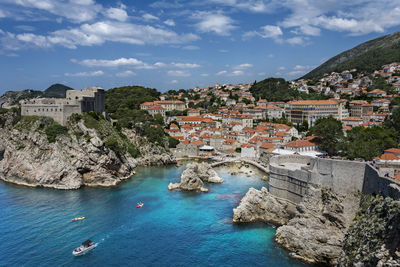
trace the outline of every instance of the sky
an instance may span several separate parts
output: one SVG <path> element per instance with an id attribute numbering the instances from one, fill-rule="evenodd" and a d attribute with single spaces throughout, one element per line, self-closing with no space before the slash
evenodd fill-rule
<path id="1" fill-rule="evenodd" d="M 394 0 L 234 0 L 203 0 L 199 1 L 177 0 L 130 0 L 112 1 L 90 0 L 0 0 L 0 95 L 6 91 L 28 89 L 43 90 L 55 83 L 61 83 L 76 89 L 92 86 L 99 86 L 106 89 L 128 85 L 138 85 L 155 88 L 162 92 L 172 89 L 190 89 L 196 86 L 207 87 L 216 83 L 229 84 L 254 82 L 270 77 L 283 77 L 288 80 L 298 78 L 337 54 L 368 40 L 398 31 L 400 27 L 400 0 Z"/>

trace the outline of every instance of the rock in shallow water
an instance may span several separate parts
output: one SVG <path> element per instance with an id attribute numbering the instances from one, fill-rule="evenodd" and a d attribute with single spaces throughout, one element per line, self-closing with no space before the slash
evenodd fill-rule
<path id="1" fill-rule="evenodd" d="M 218 175 L 212 168 L 208 163 L 189 163 L 186 168 L 181 175 L 181 179 L 180 183 L 170 183 L 168 187 L 169 190 L 176 190 L 178 189 L 188 191 L 195 191 L 208 192 L 208 189 L 204 188 L 204 182 L 222 183 L 224 180 L 218 176 Z"/>
<path id="2" fill-rule="evenodd" d="M 243 198 L 237 208 L 233 210 L 233 222 L 249 222 L 260 221 L 269 222 L 277 225 L 281 225 L 286 224 L 293 215 L 294 209 L 294 205 L 291 203 L 282 199 L 279 199 L 270 194 L 266 188 L 262 186 L 262 190 L 257 190 L 251 187 Z"/>

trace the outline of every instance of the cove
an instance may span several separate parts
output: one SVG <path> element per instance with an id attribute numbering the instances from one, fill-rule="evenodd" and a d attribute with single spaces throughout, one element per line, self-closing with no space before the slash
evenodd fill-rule
<path id="1" fill-rule="evenodd" d="M 231 175 L 228 170 L 217 169 L 218 174 L 226 181 L 221 184 L 205 184 L 210 193 L 193 193 L 167 190 L 168 182 L 176 182 L 175 178 L 179 177 L 184 168 L 167 167 L 138 168 L 137 174 L 128 181 L 116 187 L 110 188 L 84 188 L 79 190 L 67 191 L 38 188 L 29 188 L 0 183 L 0 266 L 169 266 L 308 266 L 303 263 L 288 256 L 288 252 L 276 245 L 273 239 L 276 229 L 271 225 L 262 223 L 240 224 L 231 224 L 232 210 L 251 186 L 257 189 L 267 185 L 258 175 L 248 177 L 243 174 Z M 74 257 L 70 252 L 87 238 L 99 243 L 97 248 L 82 257 Z M 84 221 L 71 222 L 71 218 L 86 216 Z M 136 205 L 141 200 L 145 205 L 137 210 Z"/>

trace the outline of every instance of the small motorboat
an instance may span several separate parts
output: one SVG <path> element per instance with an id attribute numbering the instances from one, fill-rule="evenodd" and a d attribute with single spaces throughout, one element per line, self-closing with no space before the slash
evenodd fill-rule
<path id="1" fill-rule="evenodd" d="M 97 244 L 92 242 L 91 240 L 87 240 L 83 242 L 82 245 L 74 249 L 72 253 L 75 256 L 79 256 L 84 254 L 93 249 L 97 246 Z"/>
<path id="2" fill-rule="evenodd" d="M 137 203 L 137 204 L 136 208 L 140 208 L 145 204 L 141 202 Z"/>
<path id="3" fill-rule="evenodd" d="M 78 217 L 73 219 L 72 220 L 72 221 L 76 221 L 83 220 L 86 218 L 84 217 Z"/>

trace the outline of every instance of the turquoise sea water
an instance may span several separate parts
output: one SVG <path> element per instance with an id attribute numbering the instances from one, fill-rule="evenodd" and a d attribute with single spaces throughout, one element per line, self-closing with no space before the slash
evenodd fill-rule
<path id="1" fill-rule="evenodd" d="M 236 225 L 231 223 L 232 211 L 250 187 L 260 188 L 267 184 L 256 177 L 247 177 L 243 175 L 231 175 L 227 172 L 219 171 L 225 182 L 219 185 L 207 184 L 210 193 L 171 192 L 167 190 L 167 185 L 182 173 L 183 168 L 144 168 L 139 170 L 133 178 L 117 187 L 111 188 L 88 188 L 72 191 L 62 191 L 47 189 L 35 189 L 0 183 L 0 266 L 305 266 L 302 262 L 289 258 L 288 253 L 276 245 L 273 240 L 275 229 L 272 225 L 260 223 Z M 98 247 L 84 256 L 76 257 L 72 256 L 72 250 L 88 238 L 98 243 Z M 84 221 L 71 222 L 72 218 L 86 216 Z M 139 200 L 145 204 L 142 208 L 135 208 Z"/>

